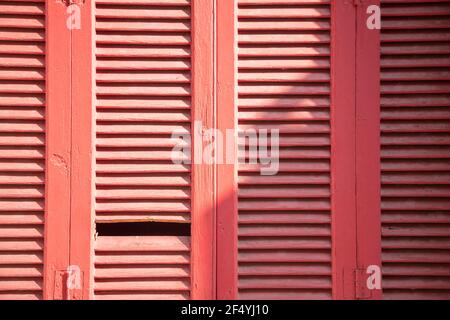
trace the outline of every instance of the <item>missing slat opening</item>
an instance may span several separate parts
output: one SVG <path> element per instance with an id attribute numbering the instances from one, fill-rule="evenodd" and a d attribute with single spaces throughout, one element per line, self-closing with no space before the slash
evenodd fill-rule
<path id="1" fill-rule="evenodd" d="M 134 223 L 96 223 L 96 229 L 99 236 L 190 236 L 190 224 L 172 223 L 150 222 L 138 222 Z"/>

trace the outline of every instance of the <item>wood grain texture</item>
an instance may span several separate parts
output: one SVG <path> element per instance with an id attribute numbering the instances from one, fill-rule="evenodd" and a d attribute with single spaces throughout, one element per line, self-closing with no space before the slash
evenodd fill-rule
<path id="1" fill-rule="evenodd" d="M 243 136 L 237 140 L 240 163 L 236 164 L 238 191 L 238 258 L 238 290 L 237 299 L 330 299 L 332 295 L 331 170 L 331 144 L 332 130 L 330 113 L 331 83 L 331 20 L 332 7 L 328 1 L 245 1 L 237 1 L 237 78 L 236 120 L 241 134 L 246 130 L 275 129 L 280 130 L 280 164 L 278 173 L 272 176 L 261 175 L 262 164 L 243 163 L 251 156 L 244 146 L 247 141 Z M 232 209 L 233 193 L 232 177 L 230 172 L 227 177 L 231 192 L 225 200 Z M 226 121 L 232 125 L 231 116 L 225 115 Z M 232 243 L 231 231 L 227 238 Z M 229 292 L 225 291 L 228 297 L 234 297 Z M 230 269 L 228 279 L 233 275 Z"/>
<path id="2" fill-rule="evenodd" d="M 450 1 L 390 1 L 382 0 L 381 58 L 380 69 L 381 85 L 381 200 L 383 284 L 383 299 L 450 299 L 450 289 L 448 282 L 450 272 L 449 247 L 450 232 L 449 171 L 450 118 L 448 114 L 450 108 L 449 55 L 448 36 L 450 29 Z"/>

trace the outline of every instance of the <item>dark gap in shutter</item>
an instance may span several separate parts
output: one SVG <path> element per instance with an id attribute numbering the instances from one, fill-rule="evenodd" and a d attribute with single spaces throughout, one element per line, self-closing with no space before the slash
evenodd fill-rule
<path id="1" fill-rule="evenodd" d="M 190 236 L 190 224 L 180 223 L 172 223 L 150 222 L 141 222 L 137 223 L 96 223 L 96 229 L 99 236 Z"/>

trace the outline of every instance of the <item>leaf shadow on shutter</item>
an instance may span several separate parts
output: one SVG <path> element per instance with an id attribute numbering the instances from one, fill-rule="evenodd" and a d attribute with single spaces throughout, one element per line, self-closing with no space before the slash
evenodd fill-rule
<path id="1" fill-rule="evenodd" d="M 331 278 L 330 132 L 330 36 L 331 21 L 330 1 L 318 1 L 314 3 L 299 0 L 273 4 L 250 0 L 240 0 L 238 11 L 238 115 L 239 131 L 279 129 L 279 171 L 274 175 L 261 175 L 262 165 L 258 157 L 258 164 L 239 163 L 238 183 L 238 299 L 332 299 Z M 248 159 L 249 149 L 241 145 L 250 140 L 242 138 L 240 142 L 240 157 Z"/>

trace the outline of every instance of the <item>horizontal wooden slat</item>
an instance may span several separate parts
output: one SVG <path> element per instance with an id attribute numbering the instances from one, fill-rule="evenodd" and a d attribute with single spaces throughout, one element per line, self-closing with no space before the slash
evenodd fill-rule
<path id="1" fill-rule="evenodd" d="M 98 291 L 94 295 L 96 300 L 123 300 L 125 299 L 138 300 L 189 300 L 189 292 L 180 292 L 174 291 L 162 293 L 148 292 L 141 291 L 137 291 L 129 292 L 131 291 L 117 292 L 112 292 L 108 291 L 104 292 Z"/>
<path id="2" fill-rule="evenodd" d="M 99 5 L 96 9 L 96 18 L 118 18 L 125 19 L 123 18 L 132 19 L 174 19 L 178 20 L 183 19 L 190 19 L 190 11 L 188 8 L 166 7 L 168 8 L 160 7 L 152 7 L 140 6 L 142 7 L 124 5 L 120 6 L 107 6 Z"/>

